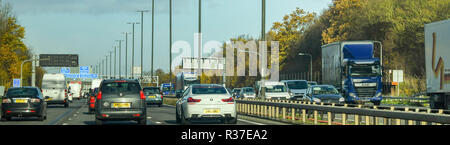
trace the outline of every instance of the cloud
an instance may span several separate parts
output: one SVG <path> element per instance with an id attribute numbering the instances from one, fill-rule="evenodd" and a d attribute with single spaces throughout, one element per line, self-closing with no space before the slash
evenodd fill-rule
<path id="1" fill-rule="evenodd" d="M 70 13 L 93 14 L 104 14 L 115 13 L 132 12 L 144 9 L 151 10 L 151 0 L 4 0 L 11 4 L 15 13 L 20 14 L 29 14 L 52 13 Z M 168 13 L 169 5 L 168 0 L 155 0 L 155 13 Z M 193 3 L 193 1 L 187 0 L 173 0 L 173 6 L 185 6 Z M 182 13 L 189 12 L 192 10 L 180 9 L 174 9 L 174 13 Z"/>

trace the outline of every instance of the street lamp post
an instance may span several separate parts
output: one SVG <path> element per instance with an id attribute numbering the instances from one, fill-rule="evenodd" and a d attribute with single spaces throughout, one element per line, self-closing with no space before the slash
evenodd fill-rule
<path id="1" fill-rule="evenodd" d="M 117 51 L 117 46 L 114 46 L 114 55 L 115 53 L 114 60 L 114 77 L 115 79 L 117 75 L 116 72 L 116 65 L 117 67 L 116 63 Z"/>
<path id="2" fill-rule="evenodd" d="M 152 0 L 152 33 L 151 48 L 151 75 L 153 78 L 153 71 L 154 55 L 154 0 Z"/>
<path id="3" fill-rule="evenodd" d="M 128 53 L 127 55 L 128 49 L 127 50 L 128 42 L 128 34 L 131 34 L 128 32 L 124 32 L 121 34 L 125 34 L 125 43 L 126 41 L 125 46 L 125 78 L 128 78 L 127 73 L 128 73 L 127 69 L 128 71 L 128 66 L 127 62 L 128 58 L 127 59 Z"/>
<path id="4" fill-rule="evenodd" d="M 312 55 L 307 53 L 300 53 L 297 55 L 302 56 L 309 56 L 310 58 L 310 81 L 314 81 L 312 79 L 313 70 L 312 69 Z"/>
<path id="5" fill-rule="evenodd" d="M 172 82 L 172 0 L 169 0 L 169 37 L 170 35 L 169 40 L 169 78 L 171 84 Z M 172 92 L 172 87 L 169 87 L 169 92 Z"/>
<path id="6" fill-rule="evenodd" d="M 135 57 L 134 58 L 135 51 L 134 53 L 135 44 L 134 46 L 135 38 L 135 24 L 141 24 L 138 22 L 131 22 L 127 23 L 132 25 L 132 63 L 131 68 L 132 66 L 131 71 L 131 76 L 134 80 L 134 63 Z M 153 59 L 153 56 L 152 57 Z"/>
<path id="7" fill-rule="evenodd" d="M 143 18 L 144 12 L 148 12 L 150 10 L 139 10 L 138 12 L 142 13 L 141 14 L 141 69 L 140 76 L 142 80 L 143 76 L 143 37 L 144 39 L 143 32 L 143 27 L 144 25 L 143 20 L 144 20 Z"/>
<path id="8" fill-rule="evenodd" d="M 121 42 L 125 40 L 117 40 L 115 41 L 119 42 L 119 66 L 118 64 L 119 68 L 118 66 L 119 70 L 119 78 L 121 78 Z"/>
<path id="9" fill-rule="evenodd" d="M 110 79 L 112 79 L 112 51 L 108 51 L 110 52 L 110 58 L 109 56 L 110 60 Z"/>
<path id="10" fill-rule="evenodd" d="M 23 85 L 23 67 L 24 63 L 38 60 L 50 60 L 48 59 L 28 59 L 30 60 L 26 60 L 21 63 L 21 68 L 20 83 L 21 88 Z M 32 67 L 34 67 L 33 65 Z"/>

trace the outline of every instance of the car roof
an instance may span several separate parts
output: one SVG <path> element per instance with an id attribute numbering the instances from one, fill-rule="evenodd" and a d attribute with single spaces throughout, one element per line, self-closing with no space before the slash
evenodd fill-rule
<path id="1" fill-rule="evenodd" d="M 159 87 L 144 87 L 144 89 L 159 89 Z"/>
<path id="2" fill-rule="evenodd" d="M 28 86 L 25 86 L 21 87 L 12 87 L 8 89 L 14 89 L 27 88 L 40 89 L 37 87 Z"/>
<path id="3" fill-rule="evenodd" d="M 311 86 L 309 87 L 332 87 L 336 88 L 332 85 L 313 85 Z"/>
<path id="4" fill-rule="evenodd" d="M 199 86 L 217 86 L 224 87 L 222 85 L 216 84 L 193 84 L 190 86 L 194 87 Z"/>
<path id="5" fill-rule="evenodd" d="M 107 79 L 102 81 L 106 83 L 118 81 L 135 82 L 140 82 L 136 79 Z"/>

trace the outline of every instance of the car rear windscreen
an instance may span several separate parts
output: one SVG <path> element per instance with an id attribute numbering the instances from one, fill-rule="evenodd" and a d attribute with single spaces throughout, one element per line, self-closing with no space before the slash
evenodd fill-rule
<path id="1" fill-rule="evenodd" d="M 100 90 L 102 93 L 103 94 L 116 94 L 120 93 L 129 94 L 139 94 L 141 89 L 140 84 L 135 82 L 109 82 L 102 84 Z"/>
<path id="2" fill-rule="evenodd" d="M 160 92 L 159 88 L 144 88 L 144 90 L 143 90 L 145 95 L 155 94 L 159 94 Z"/>
<path id="3" fill-rule="evenodd" d="M 227 92 L 225 88 L 218 86 L 194 86 L 192 89 L 192 93 L 195 94 L 227 94 Z"/>
<path id="4" fill-rule="evenodd" d="M 9 89 L 7 93 L 7 97 L 12 97 L 16 98 L 18 97 L 22 97 L 26 98 L 33 97 L 33 98 L 38 96 L 38 92 L 37 89 L 31 88 L 18 88 L 16 89 Z"/>

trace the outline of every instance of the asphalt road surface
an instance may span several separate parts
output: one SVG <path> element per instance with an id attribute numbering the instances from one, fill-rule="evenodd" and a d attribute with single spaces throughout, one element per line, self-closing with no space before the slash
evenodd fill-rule
<path id="1" fill-rule="evenodd" d="M 94 114 L 88 114 L 88 107 L 86 103 L 86 98 L 81 100 L 75 100 L 70 104 L 69 108 L 66 108 L 62 105 L 48 105 L 48 115 L 46 120 L 42 121 L 38 121 L 36 117 L 32 117 L 22 118 L 13 117 L 13 120 L 9 121 L 0 122 L 0 125 L 95 125 L 95 118 Z M 149 105 L 147 108 L 147 125 L 178 125 L 175 120 L 175 107 L 173 106 L 164 105 L 161 107 L 154 105 Z M 219 121 L 193 121 L 191 125 L 228 125 L 223 123 Z M 133 125 L 138 123 L 133 121 L 107 121 L 103 124 L 108 125 Z M 263 124 L 255 122 L 242 119 L 238 119 L 237 125 L 263 125 Z"/>

